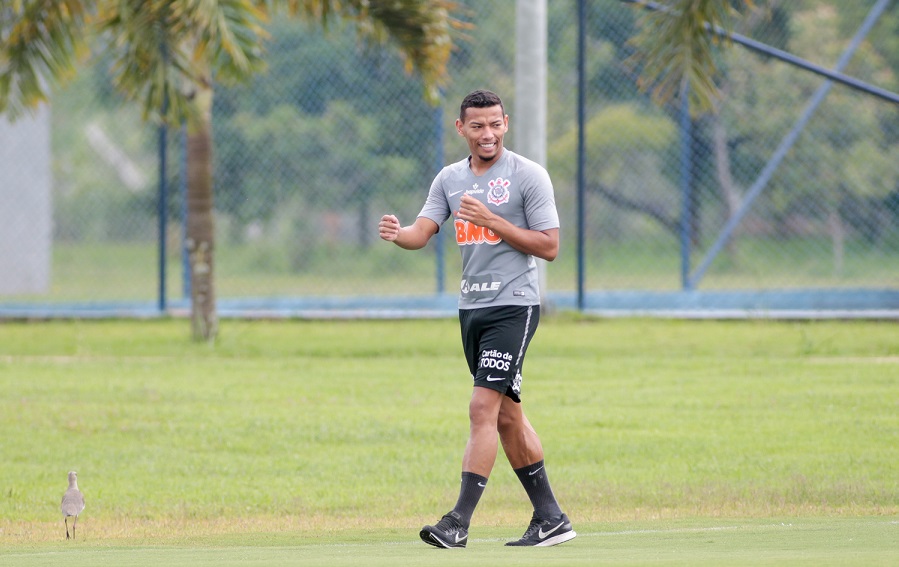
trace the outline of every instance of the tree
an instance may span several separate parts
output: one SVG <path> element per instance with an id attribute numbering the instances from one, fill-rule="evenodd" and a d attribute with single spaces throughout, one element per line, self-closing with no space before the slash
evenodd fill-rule
<path id="1" fill-rule="evenodd" d="M 752 183 L 771 149 L 769 133 L 792 118 L 796 108 L 820 85 L 820 79 L 784 66 L 768 66 L 766 60 L 727 53 L 716 58 L 712 52 L 714 34 L 709 33 L 709 27 L 729 28 L 743 8 L 753 8 L 740 23 L 750 29 L 764 19 L 769 36 L 762 39 L 789 51 L 789 43 L 801 44 L 807 51 L 836 60 L 845 43 L 842 36 L 853 32 L 871 7 L 857 3 L 753 1 L 747 0 L 672 0 L 644 17 L 642 30 L 636 41 L 644 64 L 644 88 L 652 88 L 660 101 L 667 101 L 688 86 L 692 114 L 708 113 L 712 124 L 715 165 L 728 216 L 732 217 L 743 202 L 741 183 Z M 894 164 L 898 149 L 890 122 L 897 119 L 889 107 L 846 90 L 837 90 L 828 96 L 828 105 L 817 111 L 823 118 L 807 126 L 808 141 L 792 149 L 794 161 L 816 165 L 802 170 L 783 170 L 770 181 L 767 193 L 778 231 L 783 235 L 788 231 L 786 219 L 800 216 L 804 224 L 823 216 L 832 243 L 835 275 L 842 276 L 847 224 L 870 243 L 881 238 L 889 221 L 889 202 L 899 184 Z M 899 20 L 888 12 L 871 33 L 872 40 L 860 48 L 864 56 L 854 58 L 849 74 L 865 76 L 877 71 L 879 80 L 894 81 L 897 62 L 894 33 Z M 729 137 L 725 122 L 743 122 L 743 140 Z M 719 112 L 720 88 L 727 93 L 728 105 Z M 723 63 L 720 73 L 715 63 Z"/>
<path id="2" fill-rule="evenodd" d="M 730 30 L 734 20 L 740 13 L 740 9 L 754 6 L 753 0 L 670 0 L 665 3 L 655 3 L 659 9 L 647 11 L 640 22 L 640 30 L 634 40 L 638 48 L 637 59 L 643 63 L 641 86 L 646 89 L 651 89 L 659 101 L 667 102 L 689 87 L 688 92 L 692 112 L 696 114 L 712 110 L 720 94 L 715 83 L 716 66 L 714 49 L 719 37 L 709 29 Z M 635 4 L 644 4 L 638 0 Z"/>
<path id="3" fill-rule="evenodd" d="M 13 0 L 0 6 L 0 111 L 15 119 L 48 99 L 54 84 L 72 77 L 78 61 L 89 56 L 92 48 L 99 46 L 112 56 L 114 83 L 127 97 L 141 101 L 145 119 L 187 124 L 187 205 L 188 209 L 187 246 L 190 254 L 192 335 L 197 340 L 213 340 L 217 333 L 214 279 L 213 184 L 211 120 L 214 81 L 243 81 L 264 68 L 263 44 L 267 36 L 264 25 L 275 15 L 301 16 L 325 25 L 337 18 L 352 20 L 365 39 L 381 43 L 391 40 L 405 57 L 408 70 L 417 69 L 421 74 L 428 98 L 435 100 L 453 44 L 456 4 L 448 0 L 224 0 L 209 2 L 194 0 Z"/>
<path id="4" fill-rule="evenodd" d="M 356 208 L 361 218 L 354 228 L 356 242 L 363 247 L 371 243 L 366 210 L 371 199 L 394 199 L 420 188 L 409 180 L 427 177 L 436 160 L 434 109 L 420 97 L 421 78 L 406 74 L 399 58 L 382 50 L 361 49 L 352 26 L 339 25 L 323 31 L 305 22 L 290 21 L 272 25 L 267 72 L 240 87 L 217 90 L 213 124 L 216 141 L 215 172 L 228 182 L 216 185 L 216 220 L 226 214 L 228 241 L 269 247 L 284 243 L 275 227 L 282 224 L 288 209 L 321 222 L 337 209 Z M 333 223 L 325 238 L 306 239 L 308 253 L 339 238 L 349 242 L 349 233 L 335 234 Z M 295 271 L 312 269 L 303 262 L 290 264 Z M 402 135 L 388 135 L 402 123 Z M 338 263 L 349 262 L 349 256 L 341 256 Z M 313 227 L 297 221 L 311 232 Z M 289 202 L 306 206 L 286 206 Z"/>

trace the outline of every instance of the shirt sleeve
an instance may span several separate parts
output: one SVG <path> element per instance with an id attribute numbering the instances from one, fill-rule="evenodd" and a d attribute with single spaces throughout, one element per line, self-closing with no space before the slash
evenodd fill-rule
<path id="1" fill-rule="evenodd" d="M 430 219 L 438 225 L 438 229 L 450 217 L 451 213 L 448 201 L 445 193 L 443 184 L 448 170 L 445 167 L 435 178 L 432 183 L 426 201 L 418 216 Z"/>
<path id="2" fill-rule="evenodd" d="M 552 183 L 548 173 L 543 167 L 534 163 L 529 169 L 527 176 L 529 181 L 524 185 L 526 189 L 525 198 L 525 213 L 529 229 L 541 231 L 560 227 L 560 222 L 554 198 L 554 192 Z"/>

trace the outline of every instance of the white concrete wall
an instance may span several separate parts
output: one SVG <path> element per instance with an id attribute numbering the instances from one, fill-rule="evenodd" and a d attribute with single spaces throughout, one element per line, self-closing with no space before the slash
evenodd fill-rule
<path id="1" fill-rule="evenodd" d="M 0 116 L 0 295 L 31 293 L 44 293 L 49 290 L 52 240 L 52 208 L 51 193 L 52 181 L 50 135 L 50 111 L 44 104 L 34 116 L 25 116 L 12 123 Z"/>

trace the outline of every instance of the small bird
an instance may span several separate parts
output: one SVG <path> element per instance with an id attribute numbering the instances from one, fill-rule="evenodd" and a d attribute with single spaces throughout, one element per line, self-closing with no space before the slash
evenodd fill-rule
<path id="1" fill-rule="evenodd" d="M 77 485 L 77 474 L 74 470 L 68 473 L 68 488 L 63 496 L 61 504 L 61 511 L 64 517 L 64 523 L 66 527 L 66 539 L 69 540 L 69 533 L 67 523 L 68 517 L 74 517 L 71 538 L 75 540 L 75 527 L 79 515 L 85 507 L 84 497 Z"/>

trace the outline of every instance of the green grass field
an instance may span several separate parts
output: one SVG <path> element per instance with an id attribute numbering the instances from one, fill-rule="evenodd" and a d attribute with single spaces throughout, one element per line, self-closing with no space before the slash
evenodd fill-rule
<path id="1" fill-rule="evenodd" d="M 469 565 L 895 565 L 899 556 L 899 337 L 893 322 L 749 322 L 605 320 L 560 316 L 544 319 L 529 352 L 525 375 L 525 408 L 542 437 L 554 490 L 580 535 L 573 542 L 551 549 L 511 550 L 501 544 L 521 535 L 531 512 L 523 490 L 501 456 L 473 521 L 469 549 L 442 552 L 418 542 L 417 531 L 453 506 L 456 495 L 470 388 L 455 321 L 225 321 L 216 346 L 191 343 L 186 320 L 0 323 L 0 565 Z M 68 470 L 76 470 L 88 505 L 78 524 L 78 541 L 66 543 L 59 508 Z"/>

